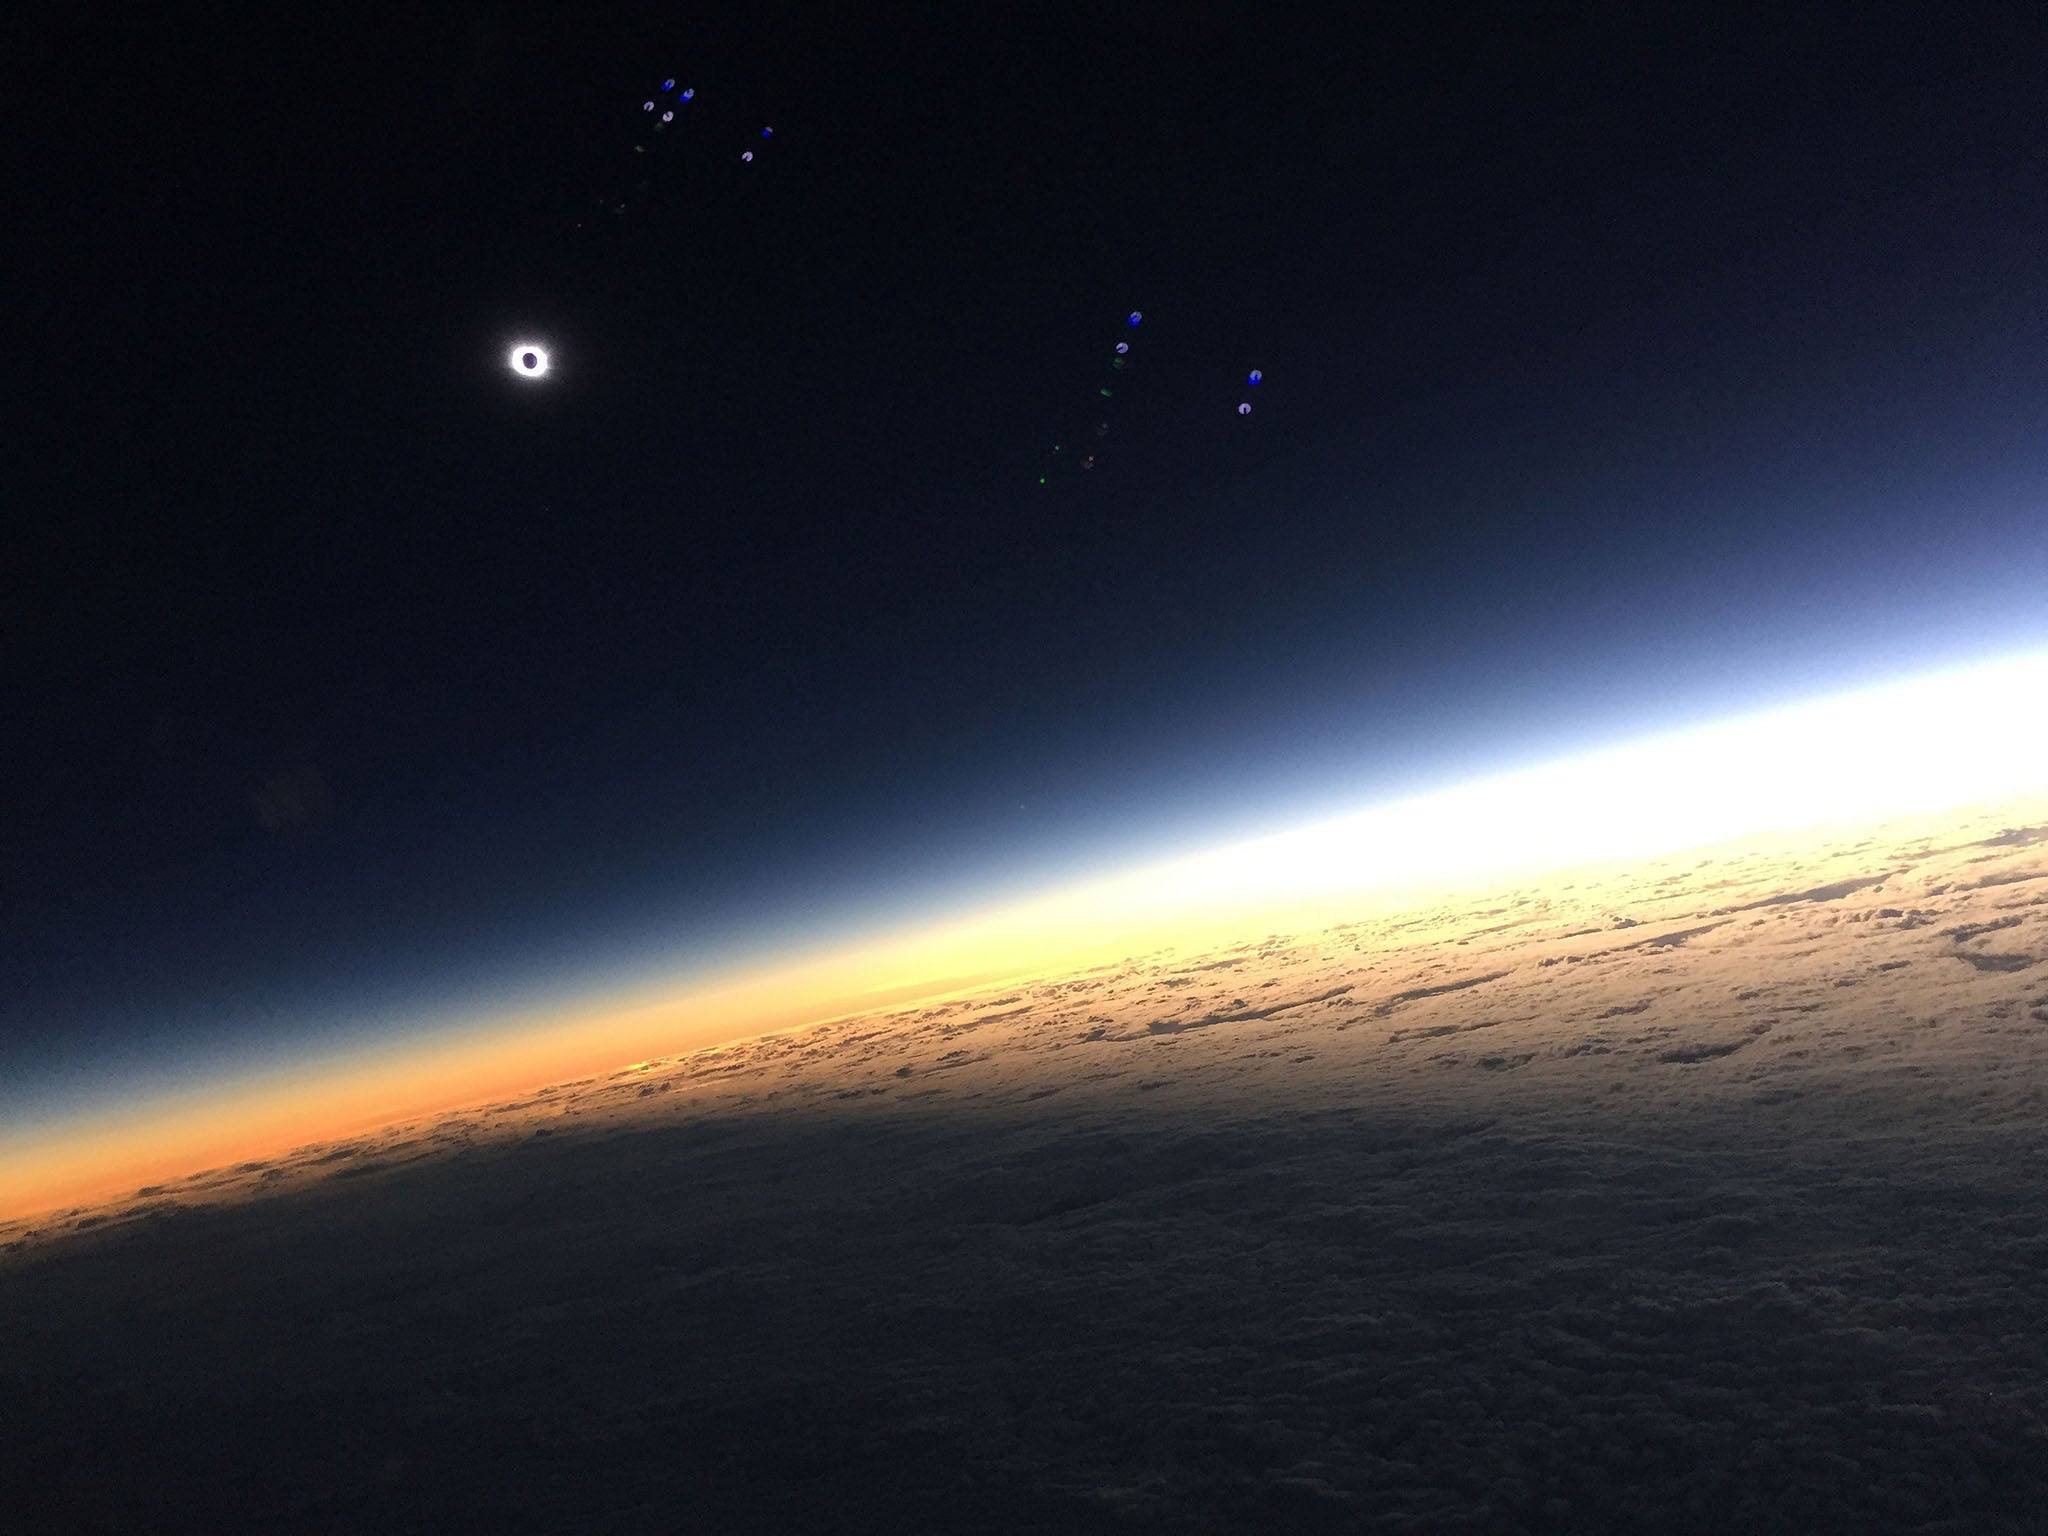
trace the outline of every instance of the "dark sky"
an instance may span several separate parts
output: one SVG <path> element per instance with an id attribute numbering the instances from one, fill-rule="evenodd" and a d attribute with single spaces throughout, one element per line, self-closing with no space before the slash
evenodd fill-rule
<path id="1" fill-rule="evenodd" d="M 2042 21 L 2035 6 L 1700 19 L 1657 8 L 1278 8 L 1224 3 L 1138 6 L 350 7 L 311 23 L 294 8 L 31 5 L 5 23 L 10 397 L 0 456 L 0 828 L 0 1109 L 237 1060 L 252 1049 L 414 1029 L 426 1010 L 919 915 L 1467 770 L 2039 639 L 2044 625 L 2048 251 Z M 640 101 L 669 73 L 698 91 L 678 132 L 642 157 Z M 543 337 L 557 366 L 544 383 L 510 376 L 506 348 Z M 1040 475 L 1079 440 L 1101 448 L 1096 469 Z M 1135 350 L 1111 403 L 1096 396 L 1117 339 Z"/>

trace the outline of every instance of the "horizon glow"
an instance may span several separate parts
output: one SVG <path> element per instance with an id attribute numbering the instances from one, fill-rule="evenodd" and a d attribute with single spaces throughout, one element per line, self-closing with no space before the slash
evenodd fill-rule
<path id="1" fill-rule="evenodd" d="M 424 1043 L 386 1044 L 149 1098 L 0 1140 L 0 1220 L 134 1190 L 138 1184 L 495 1099 L 622 1066 L 1204 938 L 1269 917 L 1342 921 L 1347 912 L 1383 911 L 1447 889 L 1665 855 L 1767 833 L 1856 825 L 2048 793 L 2048 649 L 1788 705 L 1379 802 L 1352 813 L 1070 884 L 943 924 L 922 923 L 831 950 L 796 945 L 740 974 L 690 986 L 676 978 L 567 1004 L 507 1008 L 457 1029 L 424 1030 Z"/>

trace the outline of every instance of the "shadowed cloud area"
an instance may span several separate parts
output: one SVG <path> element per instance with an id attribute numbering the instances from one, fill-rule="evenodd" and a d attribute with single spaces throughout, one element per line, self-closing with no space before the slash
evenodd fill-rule
<path id="1" fill-rule="evenodd" d="M 1287 7 L 1242 0 L 503 3 L 147 6 L 24 0 L 0 10 L 10 403 L 0 435 L 0 1533 L 1396 1533 L 1418 1536 L 2041 1536 L 2048 1499 L 2048 608 L 2047 8 Z"/>
<path id="2" fill-rule="evenodd" d="M 2048 1494 L 2048 1220 L 2041 1113 L 2048 1040 L 2048 800 L 1796 841 L 1769 838 L 1504 888 L 1305 933 L 1259 935 L 662 1060 L 495 1105 L 143 1191 L 132 1201 L 0 1230 L 0 1398 L 9 1408 L 0 1508 L 58 1508 L 68 1529 L 825 1530 L 1945 1533 L 2032 1531 Z"/>

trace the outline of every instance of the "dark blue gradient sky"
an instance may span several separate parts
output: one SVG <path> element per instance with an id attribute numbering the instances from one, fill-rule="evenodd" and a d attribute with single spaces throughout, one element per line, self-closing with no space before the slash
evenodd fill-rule
<path id="1" fill-rule="evenodd" d="M 1221 2 L 1110 8 L 758 6 L 713 16 L 530 5 L 356 12 L 331 24 L 228 10 L 177 22 L 49 6 L 18 20 L 5 82 L 35 130 L 5 151 L 23 336 L 1 466 L 8 489 L 0 774 L 0 1114 L 420 1029 L 454 1012 L 888 926 L 1462 773 L 2048 637 L 2048 288 L 2041 17 L 2032 7 L 1867 8 L 1833 21 L 1564 8 L 1510 22 L 1494 7 L 1308 22 Z M 1102 353 L 1133 306 L 1147 319 L 1099 469 L 1039 486 L 1048 447 L 1089 413 Z M 698 86 L 703 134 L 639 194 L 635 104 L 672 69 Z M 550 340 L 559 370 L 541 387 L 508 378 L 503 349 L 524 332 Z M 757 121 L 778 135 L 752 167 L 736 151 Z M 1252 418 L 1234 414 L 1250 366 L 1266 373 Z"/>

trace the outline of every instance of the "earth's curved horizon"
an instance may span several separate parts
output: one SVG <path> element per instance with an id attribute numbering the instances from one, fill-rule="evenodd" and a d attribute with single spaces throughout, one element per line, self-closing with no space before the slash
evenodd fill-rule
<path id="1" fill-rule="evenodd" d="M 44 1 L 8 13 L 15 290 L 0 681 L 0 1536 L 1089 1532 L 1281 1536 L 2048 1536 L 2048 262 L 2048 6 L 1698 14 L 1661 7 L 1286 7 L 1222 0 L 1083 6 L 155 8 Z"/>
<path id="2" fill-rule="evenodd" d="M 1266 933 L 712 1048 L 184 1181 L 0 1233 L 0 1349 L 16 1446 L 0 1509 L 53 1498 L 75 1528 L 341 1529 L 1058 1529 L 2023 1531 L 2048 1502 L 2048 1214 L 2041 1189 L 2048 980 L 2048 802 L 2038 797 L 1886 823 L 1825 840 L 1774 837 L 1542 880 L 1308 932 Z"/>

